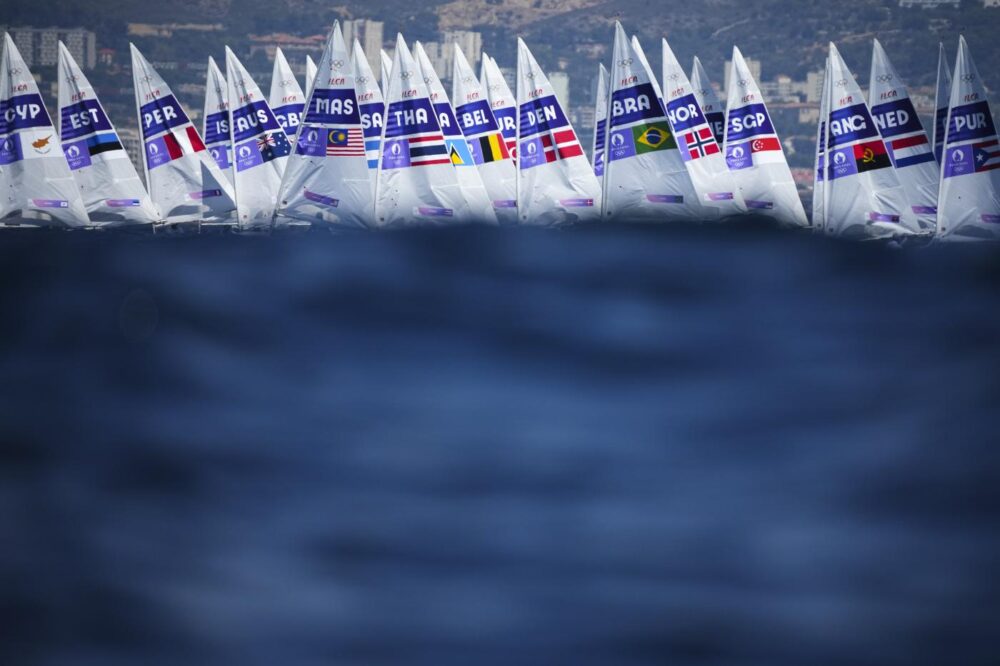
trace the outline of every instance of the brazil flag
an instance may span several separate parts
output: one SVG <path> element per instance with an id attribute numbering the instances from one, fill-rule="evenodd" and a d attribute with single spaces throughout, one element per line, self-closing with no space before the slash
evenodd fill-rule
<path id="1" fill-rule="evenodd" d="M 642 154 L 666 149 L 677 148 L 676 142 L 666 122 L 658 122 L 647 124 L 638 125 L 632 128 L 633 137 L 635 142 L 636 154 Z"/>

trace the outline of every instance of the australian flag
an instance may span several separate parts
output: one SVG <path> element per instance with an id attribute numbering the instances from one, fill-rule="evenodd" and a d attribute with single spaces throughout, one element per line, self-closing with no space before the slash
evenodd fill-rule
<path id="1" fill-rule="evenodd" d="M 284 131 L 268 131 L 257 138 L 257 145 L 263 162 L 267 162 L 280 157 L 288 156 L 291 151 L 291 145 Z"/>

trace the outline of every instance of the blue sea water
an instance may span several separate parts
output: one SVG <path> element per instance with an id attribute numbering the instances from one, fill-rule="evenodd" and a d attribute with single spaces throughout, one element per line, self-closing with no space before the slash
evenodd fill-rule
<path id="1" fill-rule="evenodd" d="M 761 666 L 817 664 L 996 664 L 1000 539 L 1000 455 L 996 431 L 1000 377 L 1000 260 L 995 247 L 895 249 L 751 229 L 671 229 L 621 226 L 563 231 L 465 229 L 337 236 L 320 233 L 265 237 L 128 237 L 111 234 L 5 233 L 0 238 L 0 574 L 3 664 L 566 664 Z"/>

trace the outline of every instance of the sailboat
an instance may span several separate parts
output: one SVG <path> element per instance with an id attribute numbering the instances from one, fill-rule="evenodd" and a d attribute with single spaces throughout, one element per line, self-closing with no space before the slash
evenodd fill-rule
<path id="1" fill-rule="evenodd" d="M 317 65 L 309 55 L 306 56 L 305 81 L 305 90 L 304 94 L 308 97 L 311 92 L 317 73 Z"/>
<path id="2" fill-rule="evenodd" d="M 471 219 L 473 215 L 459 185 L 457 174 L 448 152 L 438 119 L 431 102 L 428 88 L 420 74 L 420 70 L 401 34 L 398 34 L 390 73 L 386 103 L 386 119 L 382 139 L 382 154 L 377 182 L 376 203 L 376 224 L 381 227 L 451 224 Z"/>
<path id="3" fill-rule="evenodd" d="M 480 176 L 469 145 L 459 125 L 448 96 L 421 43 L 417 42 L 414 48 L 414 54 L 419 70 L 428 90 L 445 142 L 447 153 L 455 169 L 459 184 L 470 210 L 470 221 L 492 224 L 498 223 L 488 194 Z"/>
<path id="4" fill-rule="evenodd" d="M 902 215 L 908 208 L 905 194 L 858 84 L 835 46 L 832 42 L 828 58 L 829 74 L 829 112 L 826 118 L 826 166 L 823 190 L 824 206 L 824 228 L 828 234 L 857 238 L 883 238 L 910 235 L 911 231 L 901 224 Z"/>
<path id="5" fill-rule="evenodd" d="M 827 221 L 826 211 L 827 203 L 826 194 L 827 144 L 828 139 L 827 128 L 827 122 L 829 118 L 832 92 L 831 75 L 831 64 L 829 57 L 825 61 L 819 120 L 817 128 L 816 151 L 814 165 L 814 180 L 811 227 L 818 232 L 826 231 Z"/>
<path id="6" fill-rule="evenodd" d="M 944 143 L 949 110 L 952 82 L 951 72 L 946 55 L 944 44 L 939 43 L 939 56 L 936 85 L 935 110 L 935 121 L 932 140 L 935 157 L 939 165 L 942 164 L 942 151 Z"/>
<path id="7" fill-rule="evenodd" d="M 0 136 L 0 222 L 7 226 L 21 225 L 34 226 L 90 226 L 87 211 L 64 154 L 60 149 L 58 138 L 35 81 L 11 37 L 5 33 L 0 59 Z"/>
<path id="8" fill-rule="evenodd" d="M 271 84 L 268 101 L 274 115 L 290 142 L 294 145 L 295 137 L 300 123 L 306 100 L 302 90 L 292 70 L 280 48 L 276 48 Z"/>
<path id="9" fill-rule="evenodd" d="M 229 125 L 228 89 L 226 80 L 213 58 L 209 55 L 206 80 L 206 96 L 203 117 L 203 134 L 205 146 L 219 168 L 232 185 L 234 179 L 232 157 L 233 153 Z"/>
<path id="10" fill-rule="evenodd" d="M 235 174 L 235 195 L 238 213 L 238 225 L 241 230 L 258 230 L 272 227 L 284 167 L 291 150 L 291 144 L 259 88 L 232 50 L 226 47 L 226 57 L 230 129 L 234 148 Z"/>
<path id="11" fill-rule="evenodd" d="M 938 238 L 945 241 L 972 240 L 995 240 L 1000 238 L 1000 144 L 984 84 L 963 35 L 960 39 L 949 104 L 950 109 L 943 152 L 943 165 L 938 208 Z"/>
<path id="12" fill-rule="evenodd" d="M 595 123 L 593 135 L 592 164 L 596 176 L 601 180 L 605 166 L 605 152 L 607 133 L 607 119 L 609 100 L 608 84 L 609 78 L 608 72 L 603 64 L 599 64 L 595 101 Z"/>
<path id="13" fill-rule="evenodd" d="M 643 53 L 637 47 L 638 39 L 630 40 L 621 25 L 616 22 L 608 115 L 608 135 L 605 165 L 603 175 L 604 217 L 634 221 L 701 220 L 705 212 L 698 199 L 667 118 L 667 112 L 662 103 L 662 93 Z"/>
<path id="14" fill-rule="evenodd" d="M 353 68 L 339 22 L 335 22 L 319 63 L 317 77 L 311 91 L 293 155 L 289 158 L 281 186 L 277 216 L 340 228 L 365 228 L 373 224 L 374 205 L 372 183 L 367 162 L 364 137 Z"/>
<path id="15" fill-rule="evenodd" d="M 601 188 L 576 134 L 569 122 L 551 84 L 524 42 L 518 38 L 517 94 L 518 112 L 518 217 L 521 224 L 551 226 L 599 220 L 601 208 Z"/>
<path id="16" fill-rule="evenodd" d="M 701 108 L 719 146 L 723 146 L 725 133 L 725 113 L 721 101 L 712 84 L 699 58 L 695 56 L 693 60 L 692 72 L 690 79 L 694 94 L 697 102 Z"/>
<path id="17" fill-rule="evenodd" d="M 727 164 L 734 180 L 749 210 L 756 214 L 774 219 L 784 226 L 805 227 L 809 224 L 780 141 L 775 130 L 763 96 L 740 50 L 734 46 L 730 71 L 724 149 Z"/>
<path id="18" fill-rule="evenodd" d="M 516 193 L 517 172 L 484 90 L 459 45 L 454 43 L 453 88 L 453 98 L 455 105 L 455 115 L 468 146 L 474 163 L 484 185 L 499 223 L 504 224 L 517 224 Z"/>
<path id="19" fill-rule="evenodd" d="M 392 67 L 393 61 L 382 48 L 380 51 L 380 80 L 383 99 L 387 99 L 388 93 L 388 84 Z"/>
<path id="20" fill-rule="evenodd" d="M 481 83 L 484 87 L 492 111 L 501 131 L 512 159 L 516 162 L 518 114 L 517 107 L 517 101 L 495 60 L 484 53 L 483 55 Z"/>
<path id="21" fill-rule="evenodd" d="M 662 39 L 664 96 L 668 121 L 694 186 L 706 211 L 713 211 L 716 216 L 725 216 L 747 212 L 741 194 L 736 192 L 724 157 L 710 125 L 695 97 L 693 87 L 667 41 Z"/>
<path id="22" fill-rule="evenodd" d="M 361 124 L 364 136 L 364 145 L 372 191 L 372 212 L 374 209 L 374 197 L 378 168 L 385 107 L 381 89 L 375 79 L 374 74 L 359 41 L 354 39 L 352 65 Z"/>
<path id="23" fill-rule="evenodd" d="M 130 45 L 133 77 L 140 130 L 144 145 L 144 165 L 149 195 L 164 221 L 169 224 L 212 222 L 225 223 L 231 221 L 235 208 L 233 191 L 228 180 L 206 149 L 201 137 L 167 84 L 134 45 Z"/>
<path id="24" fill-rule="evenodd" d="M 878 40 L 874 40 L 872 64 L 869 86 L 869 104 L 873 119 L 885 144 L 899 180 L 905 192 L 908 205 L 901 217 L 900 224 L 914 233 L 933 235 L 936 228 L 939 170 L 932 146 L 910 98 L 906 87 Z"/>
<path id="25" fill-rule="evenodd" d="M 58 90 L 60 139 L 67 162 L 79 187 L 91 224 L 104 226 L 121 225 L 149 225 L 159 220 L 159 215 L 92 86 L 63 43 L 59 41 Z"/>

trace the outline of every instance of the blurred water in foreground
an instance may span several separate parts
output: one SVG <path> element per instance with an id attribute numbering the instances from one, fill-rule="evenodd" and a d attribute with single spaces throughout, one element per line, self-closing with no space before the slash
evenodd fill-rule
<path id="1" fill-rule="evenodd" d="M 134 238 L 113 235 L 4 232 L 0 237 L 0 513 L 3 664 L 292 664 L 635 665 L 996 664 L 1000 607 L 1000 452 L 996 432 L 1000 389 L 1000 252 L 994 247 L 896 250 L 753 230 L 620 228 L 560 232 L 472 229 L 349 236 Z"/>

